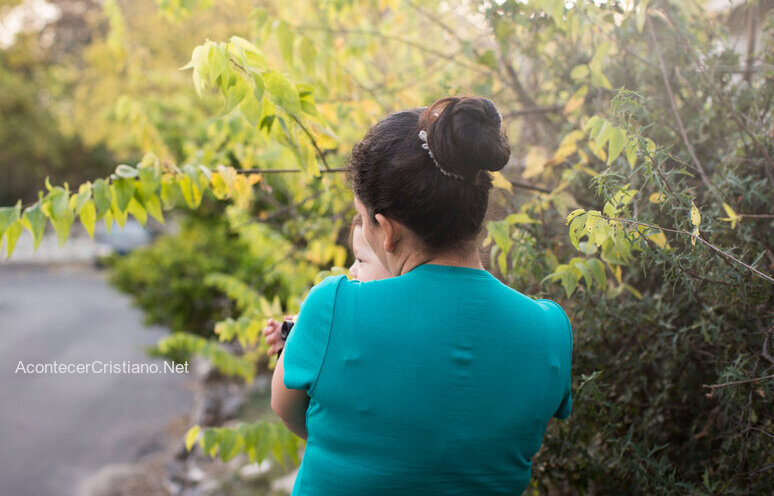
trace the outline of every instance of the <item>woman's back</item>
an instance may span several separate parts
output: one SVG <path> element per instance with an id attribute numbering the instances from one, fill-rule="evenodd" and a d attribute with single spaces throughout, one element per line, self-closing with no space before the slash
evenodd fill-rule
<path id="1" fill-rule="evenodd" d="M 312 290 L 284 351 L 284 381 L 287 388 L 306 389 L 311 399 L 307 415 L 308 444 L 292 495 L 393 494 L 520 494 L 529 482 L 531 457 L 539 448 L 550 416 L 567 417 L 570 409 L 570 366 L 572 339 L 569 322 L 560 306 L 547 300 L 533 300 L 504 285 L 486 271 L 471 268 L 425 264 L 392 279 L 362 283 L 340 277 L 327 279 Z"/>

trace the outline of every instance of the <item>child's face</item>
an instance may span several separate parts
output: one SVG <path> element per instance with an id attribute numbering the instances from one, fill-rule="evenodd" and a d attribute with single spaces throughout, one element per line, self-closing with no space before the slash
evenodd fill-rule
<path id="1" fill-rule="evenodd" d="M 383 266 L 366 241 L 363 232 L 362 226 L 355 226 L 353 233 L 353 242 L 352 240 L 355 261 L 349 270 L 353 278 L 364 282 L 384 279 L 392 276 Z"/>

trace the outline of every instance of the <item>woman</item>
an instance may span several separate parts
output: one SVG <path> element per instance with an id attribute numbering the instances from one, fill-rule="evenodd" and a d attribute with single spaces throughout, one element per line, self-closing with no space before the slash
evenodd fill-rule
<path id="1" fill-rule="evenodd" d="M 447 97 L 426 108 L 393 113 L 377 123 L 353 149 L 350 166 L 356 209 L 363 219 L 363 236 L 392 278 L 368 282 L 350 281 L 343 276 L 330 277 L 311 289 L 275 370 L 272 383 L 272 408 L 291 430 L 308 442 L 292 495 L 467 495 L 520 494 L 530 481 L 531 457 L 538 451 L 550 417 L 567 418 L 571 409 L 570 375 L 572 336 L 569 320 L 560 306 L 549 300 L 534 300 L 506 286 L 483 269 L 477 247 L 491 187 L 490 171 L 503 169 L 511 152 L 501 128 L 501 116 L 491 101 L 479 97 Z"/>

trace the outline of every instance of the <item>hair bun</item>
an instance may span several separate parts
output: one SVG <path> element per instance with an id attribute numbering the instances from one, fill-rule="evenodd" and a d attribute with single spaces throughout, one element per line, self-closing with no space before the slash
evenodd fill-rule
<path id="1" fill-rule="evenodd" d="M 505 167 L 510 157 L 510 147 L 506 136 L 502 129 L 501 115 L 491 100 L 479 97 L 446 97 L 436 101 L 421 114 L 419 121 L 420 129 L 425 129 L 433 156 L 445 169 L 465 177 L 474 177 L 480 170 L 498 171 Z"/>

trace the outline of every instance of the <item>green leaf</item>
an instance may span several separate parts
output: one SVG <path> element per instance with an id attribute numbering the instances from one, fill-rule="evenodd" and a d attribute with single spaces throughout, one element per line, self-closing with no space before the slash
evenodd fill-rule
<path id="1" fill-rule="evenodd" d="M 313 42 L 307 38 L 302 38 L 299 49 L 301 59 L 304 64 L 307 73 L 311 75 L 315 74 L 315 62 L 317 55 L 317 51 L 315 47 Z"/>
<path id="2" fill-rule="evenodd" d="M 498 255 L 497 260 L 499 269 L 502 275 L 507 273 L 507 252 L 501 251 Z"/>
<path id="3" fill-rule="evenodd" d="M 293 44 L 295 35 L 288 25 L 285 21 L 280 21 L 277 28 L 277 37 L 282 57 L 287 62 L 288 66 L 293 64 Z"/>
<path id="4" fill-rule="evenodd" d="M 589 260 L 588 259 L 587 264 L 597 285 L 603 290 L 606 289 L 606 277 L 604 265 L 598 258 L 593 258 Z"/>
<path id="5" fill-rule="evenodd" d="M 57 234 L 58 242 L 58 246 L 62 247 L 68 239 L 71 228 L 74 221 L 74 214 L 70 211 L 63 216 L 51 219 L 52 224 Z"/>
<path id="6" fill-rule="evenodd" d="M 583 131 L 587 132 L 589 136 L 589 139 L 593 139 L 596 135 L 596 134 L 603 123 L 604 119 L 603 119 L 596 115 L 591 117 L 586 122 L 583 127 Z"/>
<path id="7" fill-rule="evenodd" d="M 589 69 L 586 64 L 582 64 L 574 67 L 570 72 L 570 76 L 573 80 L 577 81 L 586 79 L 589 74 Z"/>
<path id="8" fill-rule="evenodd" d="M 591 291 L 593 280 L 592 275 L 587 265 L 585 260 L 581 259 L 574 259 L 573 267 L 575 267 L 581 274 L 585 283 L 587 290 Z"/>
<path id="9" fill-rule="evenodd" d="M 213 428 L 207 428 L 200 439 L 200 444 L 204 453 L 213 457 L 218 448 L 218 436 L 216 432 Z"/>
<path id="10" fill-rule="evenodd" d="M 566 221 L 566 225 L 570 223 L 574 218 L 581 214 L 585 212 L 585 210 L 583 209 L 577 209 L 575 210 L 574 210 L 567 216 Z"/>
<path id="11" fill-rule="evenodd" d="M 268 66 L 264 54 L 254 45 L 248 41 L 238 36 L 232 36 L 229 41 L 229 53 L 237 54 L 241 62 L 246 65 L 245 69 L 255 72 L 261 72 L 266 70 Z"/>
<path id="12" fill-rule="evenodd" d="M 499 66 L 497 58 L 495 52 L 491 49 L 490 49 L 477 56 L 476 62 L 492 69 L 497 70 Z"/>
<path id="13" fill-rule="evenodd" d="M 179 181 L 180 187 L 183 197 L 190 208 L 198 208 L 202 198 L 203 191 L 201 186 L 202 180 L 199 169 L 189 164 L 183 167 L 184 174 Z"/>
<path id="14" fill-rule="evenodd" d="M 532 218 L 526 213 L 522 212 L 519 212 L 508 215 L 504 220 L 508 225 L 521 224 L 525 224 L 540 223 L 540 221 Z"/>
<path id="15" fill-rule="evenodd" d="M 114 221 L 113 215 L 111 210 L 107 210 L 109 211 L 106 211 L 103 217 L 103 221 L 105 225 L 107 235 L 111 235 L 110 234 L 113 224 L 113 219 Z"/>
<path id="16" fill-rule="evenodd" d="M 46 224 L 46 218 L 42 208 L 42 203 L 39 201 L 32 206 L 25 209 L 22 219 L 22 222 L 25 228 L 29 230 L 33 236 L 34 250 L 37 250 L 42 239 Z"/>
<path id="17" fill-rule="evenodd" d="M 70 210 L 70 197 L 68 191 L 60 187 L 55 187 L 50 191 L 48 195 L 44 200 L 42 205 L 44 212 L 48 214 L 52 219 L 66 216 L 66 215 Z"/>
<path id="18" fill-rule="evenodd" d="M 220 452 L 221 461 L 225 462 L 233 458 L 237 453 L 236 447 L 238 438 L 237 432 L 229 428 L 222 428 L 218 433 L 218 441 Z"/>
<path id="19" fill-rule="evenodd" d="M 94 239 L 94 229 L 97 218 L 95 205 L 92 200 L 88 200 L 81 209 L 79 213 L 79 217 L 82 224 L 89 234 L 90 238 Z"/>
<path id="20" fill-rule="evenodd" d="M 212 43 L 209 48 L 208 55 L 208 82 L 211 84 L 217 84 L 221 91 L 226 91 L 229 80 L 229 62 L 227 53 L 224 44 L 220 43 Z"/>
<path id="21" fill-rule="evenodd" d="M 138 168 L 139 174 L 139 180 L 136 184 L 137 188 L 135 192 L 135 196 L 142 205 L 151 197 L 155 196 L 161 181 L 161 173 L 156 167 L 150 166 Z"/>
<path id="22" fill-rule="evenodd" d="M 128 213 L 126 209 L 120 209 L 117 203 L 117 199 L 114 193 L 112 200 L 111 206 L 111 210 L 112 218 L 115 219 L 116 223 L 123 229 L 127 219 Z M 111 184 L 111 190 L 113 187 Z"/>
<path id="23" fill-rule="evenodd" d="M 569 235 L 571 242 L 576 249 L 580 249 L 578 243 L 581 237 L 583 237 L 586 233 L 586 222 L 588 218 L 588 213 L 583 213 L 573 218 L 570 224 Z"/>
<path id="24" fill-rule="evenodd" d="M 609 141 L 614 130 L 614 126 L 607 120 L 603 120 L 602 124 L 598 129 L 595 136 L 589 136 L 594 139 L 594 144 L 599 148 Z"/>
<path id="25" fill-rule="evenodd" d="M 158 196 L 153 195 L 146 198 L 145 203 L 145 207 L 149 215 L 162 224 L 165 223 L 161 207 L 161 204 Z"/>
<path id="26" fill-rule="evenodd" d="M 20 219 L 21 213 L 21 203 L 20 201 L 13 207 L 4 207 L 0 208 L 0 238 L 2 238 L 6 230 L 15 222 Z"/>
<path id="27" fill-rule="evenodd" d="M 578 283 L 578 276 L 576 272 L 569 267 L 568 267 L 563 271 L 561 273 L 561 280 L 562 286 L 565 291 L 568 298 L 570 297 L 577 287 Z"/>
<path id="28" fill-rule="evenodd" d="M 147 221 L 147 212 L 139 202 L 133 197 L 130 201 L 127 207 L 127 213 L 133 215 L 144 228 Z"/>
<path id="29" fill-rule="evenodd" d="M 73 211 L 75 215 L 78 215 L 80 211 L 88 200 L 91 198 L 91 183 L 85 183 L 80 186 L 79 191 L 77 195 L 73 195 L 70 199 L 70 203 L 69 208 Z"/>
<path id="30" fill-rule="evenodd" d="M 135 188 L 135 184 L 134 181 L 127 179 L 121 178 L 112 182 L 111 189 L 115 202 L 114 204 L 117 208 L 119 212 L 125 212 L 128 205 L 133 196 Z"/>
<path id="31" fill-rule="evenodd" d="M 285 76 L 276 71 L 270 71 L 264 75 L 264 81 L 266 86 L 266 90 L 270 98 L 275 104 L 283 109 L 290 114 L 296 116 L 300 116 L 301 110 L 300 100 L 297 90 Z"/>
<path id="32" fill-rule="evenodd" d="M 97 213 L 97 219 L 101 218 L 105 213 L 109 211 L 111 203 L 111 193 L 107 182 L 103 179 L 99 179 L 94 182 L 92 189 L 93 193 L 93 197 Z"/>
<path id="33" fill-rule="evenodd" d="M 8 226 L 5 232 L 6 246 L 7 258 L 10 258 L 15 248 L 15 246 L 23 230 L 22 227 L 22 223 L 21 219 L 17 219 L 17 220 Z"/>
<path id="34" fill-rule="evenodd" d="M 503 221 L 496 221 L 488 223 L 487 227 L 488 231 L 494 241 L 500 250 L 507 253 L 511 248 L 513 241 L 510 236 L 510 232 L 509 225 Z"/>
<path id="35" fill-rule="evenodd" d="M 624 148 L 626 137 L 624 130 L 618 127 L 614 127 L 611 131 L 610 135 L 609 144 L 607 163 L 609 165 L 621 154 Z"/>
<path id="36" fill-rule="evenodd" d="M 636 138 L 630 138 L 627 142 L 625 149 L 625 153 L 627 161 L 632 169 L 634 169 L 636 165 L 637 157 L 637 152 L 638 146 Z"/>
<path id="37" fill-rule="evenodd" d="M 226 100 L 225 105 L 222 111 L 222 115 L 231 111 L 242 102 L 250 89 L 247 83 L 242 78 L 238 78 L 235 84 L 229 87 L 226 93 Z"/>
<path id="38" fill-rule="evenodd" d="M 239 110 L 251 125 L 255 126 L 259 123 L 262 113 L 262 105 L 260 101 L 255 98 L 254 94 L 248 92 L 244 97 L 239 105 Z"/>

